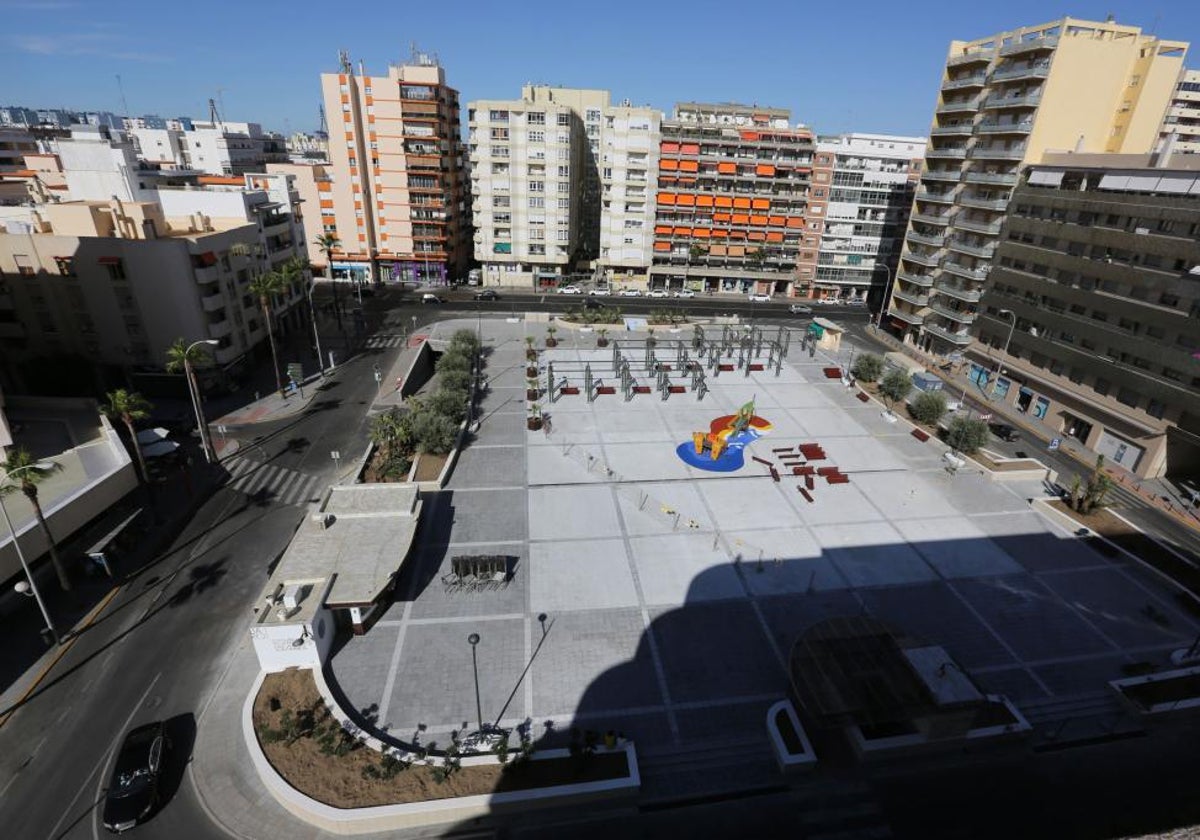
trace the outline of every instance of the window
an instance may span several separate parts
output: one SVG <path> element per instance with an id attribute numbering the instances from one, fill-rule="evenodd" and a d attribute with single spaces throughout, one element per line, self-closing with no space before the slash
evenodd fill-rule
<path id="1" fill-rule="evenodd" d="M 526 119 L 527 124 L 545 126 L 545 112 L 531 112 L 527 114 Z"/>
<path id="2" fill-rule="evenodd" d="M 529 254 L 532 256 L 542 256 L 546 253 L 544 244 L 531 244 L 529 247 Z"/>
<path id="3" fill-rule="evenodd" d="M 588 122 L 599 122 L 601 118 L 601 112 L 597 109 L 587 109 L 585 117 Z"/>
<path id="4" fill-rule="evenodd" d="M 55 257 L 54 260 L 57 265 L 60 275 L 68 277 L 76 277 L 73 262 L 73 257 Z"/>
<path id="5" fill-rule="evenodd" d="M 1108 395 L 1111 385 L 1111 383 L 1106 379 L 1102 377 L 1097 377 L 1093 386 L 1093 390 L 1097 393 L 1103 396 Z"/>
<path id="6" fill-rule="evenodd" d="M 557 193 L 561 195 L 565 194 L 569 194 L 570 190 L 570 184 L 566 182 L 559 182 L 557 185 Z"/>
<path id="7" fill-rule="evenodd" d="M 123 262 L 120 258 L 116 258 L 104 263 L 106 269 L 111 280 L 122 280 L 126 279 L 126 274 L 124 269 Z"/>
<path id="8" fill-rule="evenodd" d="M 570 173 L 570 167 L 565 165 L 559 165 L 557 171 L 559 177 L 569 177 Z"/>
<path id="9" fill-rule="evenodd" d="M 491 110 L 489 113 L 489 121 L 494 122 L 508 122 L 509 116 L 508 112 L 505 110 Z"/>
<path id="10" fill-rule="evenodd" d="M 570 115 L 567 113 L 557 113 L 556 124 L 559 126 L 570 126 Z"/>
<path id="11" fill-rule="evenodd" d="M 545 132 L 538 130 L 528 132 L 528 141 L 532 143 L 545 143 Z"/>
<path id="12" fill-rule="evenodd" d="M 557 205 L 558 209 L 570 209 L 570 198 L 558 198 Z"/>
<path id="13" fill-rule="evenodd" d="M 533 209 L 544 208 L 545 204 L 545 200 L 544 197 L 536 196 L 530 196 L 528 199 L 528 207 Z"/>
<path id="14" fill-rule="evenodd" d="M 1140 399 L 1140 395 L 1136 392 L 1123 387 L 1118 389 L 1117 400 L 1123 404 L 1132 407 L 1136 407 Z"/>
<path id="15" fill-rule="evenodd" d="M 528 183 L 528 190 L 531 192 L 544 192 L 545 185 L 544 181 L 530 180 Z"/>
<path id="16" fill-rule="evenodd" d="M 1151 416 L 1157 419 L 1161 419 L 1165 410 L 1165 405 L 1160 401 L 1152 398 L 1148 402 L 1146 409 L 1146 412 Z"/>
<path id="17" fill-rule="evenodd" d="M 569 242 L 569 230 L 564 228 L 557 230 L 556 238 L 558 242 Z"/>

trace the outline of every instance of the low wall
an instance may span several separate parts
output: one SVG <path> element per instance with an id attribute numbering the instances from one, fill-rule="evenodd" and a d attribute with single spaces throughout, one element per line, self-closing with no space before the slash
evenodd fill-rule
<path id="1" fill-rule="evenodd" d="M 787 700 L 780 700 L 771 706 L 767 713 L 766 723 L 769 737 L 773 747 L 777 763 L 783 773 L 796 772 L 813 768 L 817 761 L 812 745 L 796 714 L 792 703 Z M 803 753 L 793 753 L 788 751 L 784 738 L 776 723 L 776 717 L 781 710 L 787 715 L 792 727 L 803 747 Z"/>
<path id="2" fill-rule="evenodd" d="M 961 737 L 930 739 L 921 732 L 877 739 L 866 739 L 857 726 L 850 726 L 847 731 L 853 748 L 861 759 L 887 758 L 902 755 L 922 755 L 962 748 L 981 741 L 996 742 L 1025 739 L 1033 728 L 1016 707 L 1005 696 L 989 695 L 987 700 L 1002 703 L 1013 718 L 1014 723 L 969 729 Z"/>
<path id="3" fill-rule="evenodd" d="M 406 398 L 418 392 L 433 376 L 435 363 L 435 353 L 429 341 L 423 341 L 420 346 L 402 380 L 400 391 L 401 398 Z"/>
<path id="4" fill-rule="evenodd" d="M 253 724 L 253 705 L 266 674 L 260 672 L 251 687 L 243 707 L 241 731 L 255 771 L 272 796 L 293 816 L 324 831 L 342 836 L 442 825 L 476 819 L 500 812 L 515 812 L 533 808 L 556 807 L 635 796 L 641 786 L 634 745 L 629 743 L 610 751 L 625 753 L 629 775 L 624 778 L 535 789 L 354 809 L 340 809 L 319 802 L 291 787 L 275 770 L 261 749 Z M 313 669 L 313 676 L 323 700 L 333 715 L 368 748 L 388 752 L 402 759 L 412 756 L 361 732 L 336 703 L 320 669 Z M 465 755 L 460 761 L 463 767 L 500 764 L 495 754 Z M 534 753 L 532 761 L 567 757 L 569 750 L 557 749 Z"/>

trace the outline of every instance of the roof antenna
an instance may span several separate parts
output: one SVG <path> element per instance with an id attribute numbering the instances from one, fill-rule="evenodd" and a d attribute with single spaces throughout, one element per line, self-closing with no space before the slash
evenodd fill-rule
<path id="1" fill-rule="evenodd" d="M 223 133 L 225 129 L 219 113 L 215 99 L 209 98 L 208 102 L 210 114 L 210 119 L 216 128 L 219 128 Z"/>
<path id="2" fill-rule="evenodd" d="M 130 114 L 126 99 L 122 81 L 120 74 L 116 74 L 116 79 L 119 91 L 122 107 L 124 109 L 123 116 L 129 117 Z"/>
<path id="3" fill-rule="evenodd" d="M 339 50 L 338 55 L 338 59 L 341 70 L 341 73 L 348 75 L 352 74 L 352 65 L 350 59 L 349 52 L 346 50 Z"/>

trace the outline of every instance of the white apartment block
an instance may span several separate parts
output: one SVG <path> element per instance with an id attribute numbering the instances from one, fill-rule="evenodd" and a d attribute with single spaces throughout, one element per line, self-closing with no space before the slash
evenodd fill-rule
<path id="1" fill-rule="evenodd" d="M 267 162 L 287 162 L 283 141 L 264 133 L 258 123 L 193 121 L 191 130 L 178 123 L 162 128 L 150 128 L 133 122 L 129 132 L 142 159 L 158 165 L 219 175 L 239 175 L 252 171 L 261 171 Z"/>
<path id="2" fill-rule="evenodd" d="M 1160 132 L 1160 142 L 1170 138 L 1172 153 L 1200 154 L 1200 70 L 1184 70 L 1181 74 L 1166 112 Z"/>
<path id="3" fill-rule="evenodd" d="M 813 167 L 813 190 L 827 189 L 828 200 L 820 239 L 814 297 L 871 298 L 873 305 L 882 301 L 887 281 L 896 267 L 927 142 L 925 137 L 853 133 L 818 138 Z"/>
<path id="4" fill-rule="evenodd" d="M 556 286 L 578 261 L 589 256 L 587 250 L 598 250 L 599 216 L 599 179 L 596 167 L 603 111 L 608 105 L 607 91 L 566 89 L 526 85 L 519 100 L 480 100 L 469 103 L 469 140 L 476 258 L 481 265 L 484 285 Z M 590 226 L 596 235 L 589 241 L 584 237 Z M 589 138 L 595 142 L 595 151 L 590 147 Z M 586 188 L 596 195 L 584 196 Z"/>
<path id="5" fill-rule="evenodd" d="M 598 269 L 612 282 L 614 275 L 645 275 L 652 260 L 655 207 L 654 194 L 657 181 L 662 115 L 658 110 L 624 104 L 603 109 L 600 137 L 600 220 Z"/>

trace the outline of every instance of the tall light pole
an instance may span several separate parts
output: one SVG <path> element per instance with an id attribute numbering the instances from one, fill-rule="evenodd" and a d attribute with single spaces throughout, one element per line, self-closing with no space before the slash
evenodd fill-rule
<path id="1" fill-rule="evenodd" d="M 471 633 L 468 638 L 468 641 L 471 646 L 472 655 L 475 695 L 477 709 L 478 731 L 482 733 L 483 729 L 478 676 L 476 648 L 480 640 L 479 633 Z"/>
<path id="2" fill-rule="evenodd" d="M 992 387 L 989 393 L 989 399 L 993 398 L 994 396 L 1002 366 L 1003 357 L 1007 356 L 1010 342 L 1014 331 L 1017 319 L 1013 311 L 1006 309 L 1002 309 L 998 311 L 998 316 L 1011 316 L 1011 320 L 1010 329 L 1000 357 L 997 361 L 993 379 Z"/>
<path id="3" fill-rule="evenodd" d="M 307 288 L 307 296 L 310 313 L 310 319 L 312 326 L 319 369 L 323 375 L 325 370 L 320 342 L 319 333 L 312 296 L 315 284 L 315 280 L 311 277 L 306 278 Z"/>
<path id="4" fill-rule="evenodd" d="M 872 266 L 872 270 L 883 268 L 887 274 L 888 282 L 885 286 L 885 291 L 876 321 L 876 328 L 881 330 L 882 322 L 882 318 L 890 302 L 891 291 L 894 284 L 895 273 L 888 264 L 875 262 Z"/>
<path id="5" fill-rule="evenodd" d="M 17 533 L 3 503 L 3 495 L 0 493 L 0 511 L 7 527 L 12 535 L 13 543 L 17 556 L 24 571 L 30 588 L 56 645 L 61 645 L 62 641 L 49 613 L 45 603 L 36 584 L 34 576 L 23 553 Z M 24 471 L 34 469 L 46 470 L 52 467 L 50 463 L 42 462 L 27 465 L 9 472 L 2 471 L 6 482 Z M 18 582 L 15 590 L 24 595 L 23 582 Z"/>
<path id="6" fill-rule="evenodd" d="M 186 379 L 187 379 L 200 434 L 202 448 L 208 463 L 213 463 L 216 459 L 209 437 L 203 413 L 199 391 L 190 359 L 190 350 L 199 345 L 217 346 L 220 341 L 213 339 L 204 339 L 193 342 L 186 348 L 183 355 Z"/>

